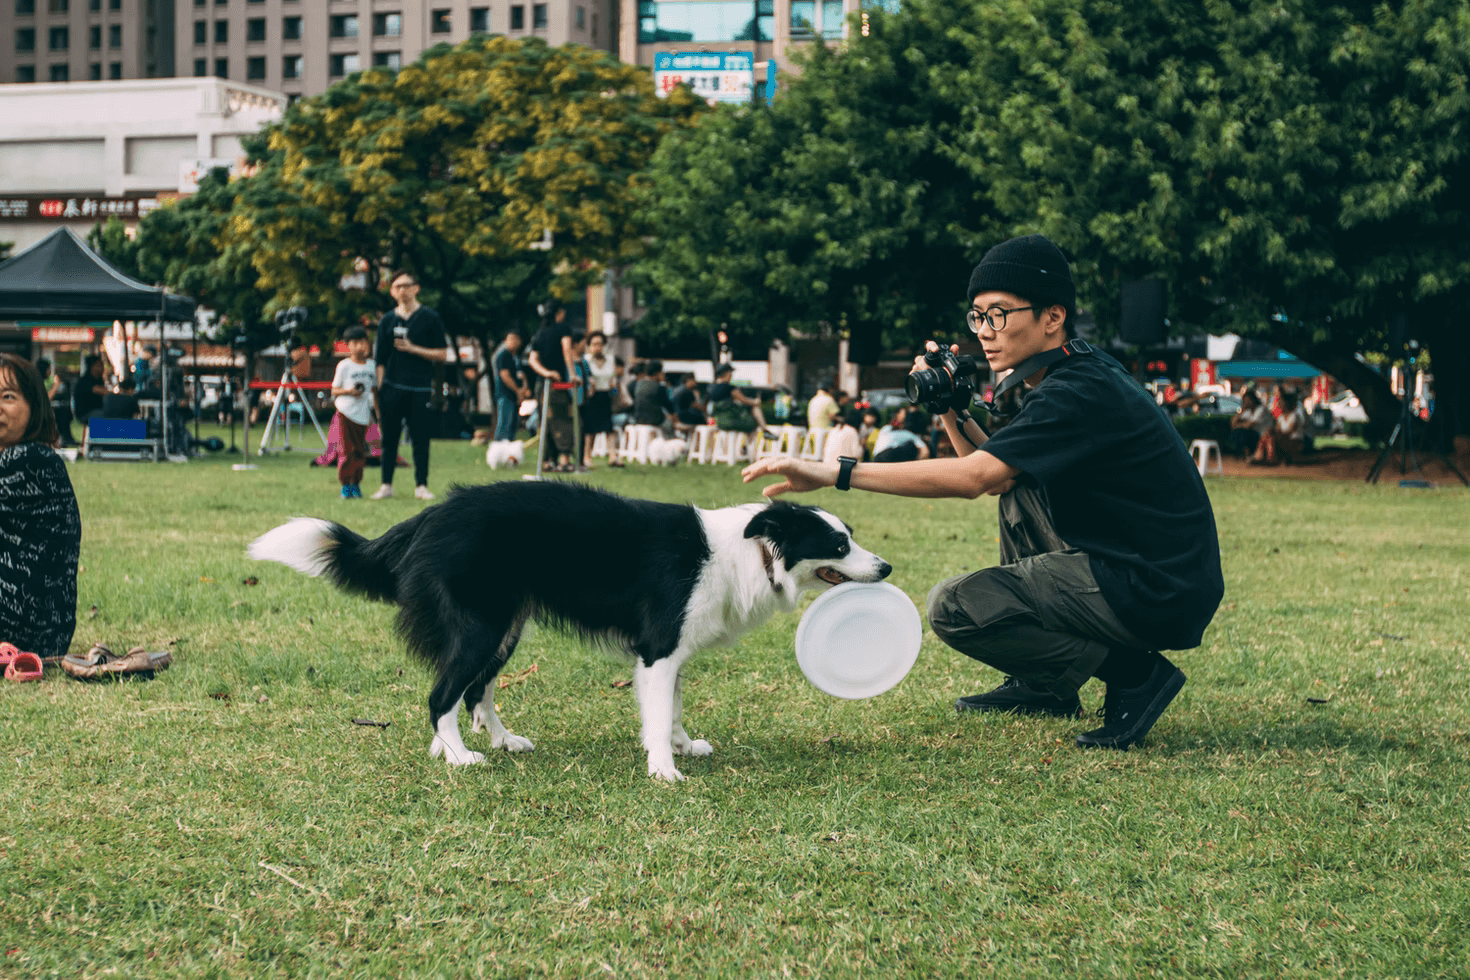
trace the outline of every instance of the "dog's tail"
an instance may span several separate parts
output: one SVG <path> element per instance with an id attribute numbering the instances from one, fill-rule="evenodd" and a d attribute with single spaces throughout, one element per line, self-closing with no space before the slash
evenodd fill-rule
<path id="1" fill-rule="evenodd" d="M 396 567 L 417 529 L 418 519 L 412 519 L 389 529 L 382 537 L 370 540 L 342 525 L 321 519 L 303 517 L 294 519 L 264 534 L 249 545 L 248 552 L 252 558 L 279 562 L 310 576 L 326 576 L 341 589 L 382 601 L 396 601 L 398 585 Z"/>

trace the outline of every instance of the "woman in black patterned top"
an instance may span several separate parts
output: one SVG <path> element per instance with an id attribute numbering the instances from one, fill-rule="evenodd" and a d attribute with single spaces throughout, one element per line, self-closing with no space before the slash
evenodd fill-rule
<path id="1" fill-rule="evenodd" d="M 65 464 L 53 448 L 60 438 L 52 408 L 39 372 L 28 360 L 0 352 L 0 640 L 45 657 L 57 657 L 67 653 L 75 629 L 76 583 L 81 531 L 78 507 Z"/>

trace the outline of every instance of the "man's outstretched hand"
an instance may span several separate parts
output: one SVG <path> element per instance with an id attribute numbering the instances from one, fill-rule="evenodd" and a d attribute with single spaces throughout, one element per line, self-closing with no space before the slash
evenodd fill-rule
<path id="1" fill-rule="evenodd" d="M 747 483 L 767 475 L 783 476 L 785 481 L 764 487 L 761 492 L 767 497 L 775 497 L 788 492 L 806 492 L 833 485 L 835 478 L 832 468 L 822 463 L 804 461 L 792 456 L 767 457 L 742 469 L 742 480 Z"/>

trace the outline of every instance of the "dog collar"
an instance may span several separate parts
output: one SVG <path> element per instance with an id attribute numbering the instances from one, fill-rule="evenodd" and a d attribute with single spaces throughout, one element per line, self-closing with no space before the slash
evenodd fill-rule
<path id="1" fill-rule="evenodd" d="M 776 581 L 774 573 L 774 557 L 769 549 L 763 541 L 758 542 L 765 571 L 772 588 L 777 593 L 784 593 L 784 587 Z"/>

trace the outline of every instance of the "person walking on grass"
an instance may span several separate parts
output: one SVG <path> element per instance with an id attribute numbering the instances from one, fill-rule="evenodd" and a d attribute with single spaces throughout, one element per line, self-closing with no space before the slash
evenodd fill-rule
<path id="1" fill-rule="evenodd" d="M 783 457 L 759 461 L 743 470 L 746 482 L 774 474 L 785 479 L 762 490 L 766 496 L 833 486 L 915 497 L 999 497 L 1001 564 L 942 582 L 928 595 L 929 624 L 944 643 L 1008 675 L 999 688 L 956 701 L 957 710 L 1077 717 L 1082 710 L 1078 689 L 1094 676 L 1106 684 L 1102 726 L 1075 736 L 1078 746 L 1126 750 L 1145 736 L 1185 683 L 1185 675 L 1159 651 L 1196 648 L 1224 595 L 1219 546 L 1211 504 L 1198 471 L 1163 409 L 1111 358 L 1074 339 L 1075 287 L 1067 261 L 1054 244 L 1037 234 L 1002 242 L 987 253 L 969 278 L 967 322 L 993 371 L 1015 373 L 1000 385 L 1030 388 L 1011 422 L 988 436 L 962 406 L 948 408 L 940 418 L 958 457 L 887 463 L 859 463 L 849 456 L 832 465 Z"/>
<path id="2" fill-rule="evenodd" d="M 393 480 L 402 428 L 406 422 L 412 444 L 416 499 L 435 499 L 428 487 L 430 443 L 436 423 L 430 404 L 434 381 L 434 364 L 449 360 L 448 343 L 441 318 L 434 310 L 418 302 L 419 283 L 411 273 L 400 270 L 390 278 L 390 290 L 397 305 L 380 320 L 373 357 L 376 367 L 378 417 L 382 433 L 381 485 L 371 499 L 385 499 L 393 496 Z"/>
<path id="3" fill-rule="evenodd" d="M 342 499 L 362 498 L 360 484 L 368 457 L 367 431 L 371 421 L 372 400 L 377 388 L 376 364 L 369 356 L 370 344 L 364 327 L 354 326 L 344 331 L 343 338 L 348 348 L 348 357 L 338 364 L 332 383 L 331 391 L 338 417 L 338 428 L 341 440 L 341 449 L 338 459 L 338 475 Z"/>

